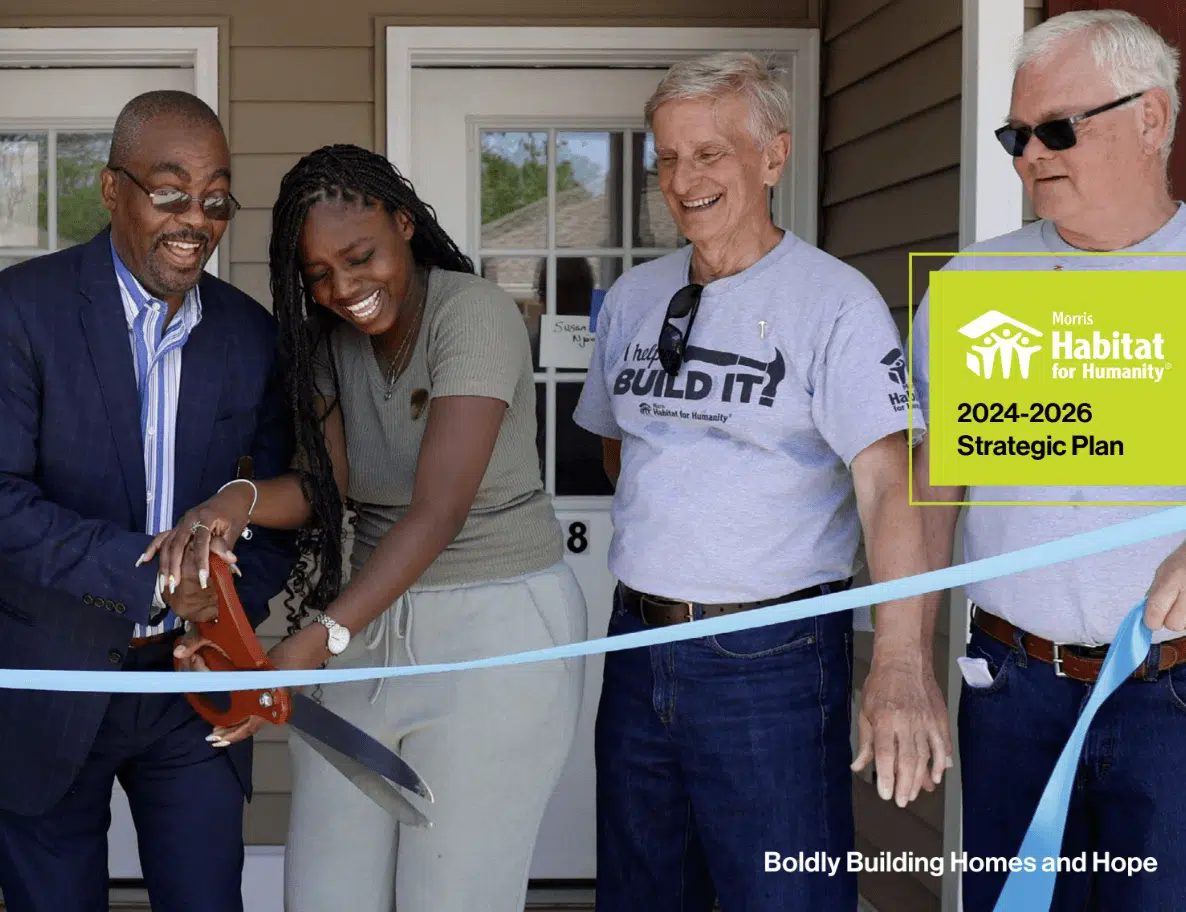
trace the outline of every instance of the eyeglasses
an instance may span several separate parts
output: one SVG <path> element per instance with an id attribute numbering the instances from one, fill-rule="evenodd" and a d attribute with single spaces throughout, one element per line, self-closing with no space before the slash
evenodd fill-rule
<path id="1" fill-rule="evenodd" d="M 671 376 L 677 375 L 682 363 L 687 340 L 690 335 L 703 291 L 703 286 L 695 283 L 691 283 L 678 290 L 670 300 L 658 340 L 658 357 L 663 368 Z M 688 317 L 686 330 L 681 330 L 671 321 Z"/>
<path id="2" fill-rule="evenodd" d="M 1140 97 L 1145 92 L 1137 92 L 1079 114 L 1045 122 L 1033 128 L 1025 126 L 1018 127 L 1004 126 L 995 131 L 995 135 L 1007 152 L 1014 157 L 1020 157 L 1032 136 L 1036 136 L 1051 151 L 1060 151 L 1073 147 L 1076 143 L 1075 125 L 1085 119 L 1113 109 Z"/>
<path id="3" fill-rule="evenodd" d="M 163 188 L 155 190 L 149 190 L 134 176 L 124 168 L 117 166 L 110 170 L 124 174 L 140 189 L 148 195 L 154 208 L 162 212 L 180 215 L 188 211 L 194 199 L 189 193 L 172 188 Z M 229 194 L 206 197 L 199 200 L 204 213 L 210 218 L 217 221 L 230 221 L 241 205 Z"/>

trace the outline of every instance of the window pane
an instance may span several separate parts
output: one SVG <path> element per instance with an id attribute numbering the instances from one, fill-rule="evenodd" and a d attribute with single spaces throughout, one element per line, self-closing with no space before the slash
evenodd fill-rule
<path id="1" fill-rule="evenodd" d="M 109 222 L 109 214 L 102 204 L 99 175 L 106 163 L 111 141 L 111 132 L 98 133 L 58 133 L 57 145 L 58 249 L 64 248 L 87 242 Z"/>
<path id="2" fill-rule="evenodd" d="M 556 461 L 556 496 L 592 496 L 613 495 L 613 490 L 605 474 L 602 458 L 601 439 L 582 428 L 572 420 L 582 389 L 582 382 L 559 382 L 556 387 L 557 400 Z"/>
<path id="3" fill-rule="evenodd" d="M 533 367 L 539 370 L 540 324 L 541 314 L 545 311 L 546 299 L 544 295 L 546 259 L 530 257 L 492 257 L 482 259 L 481 275 L 498 284 L 514 297 L 526 324 L 531 342 Z"/>
<path id="4" fill-rule="evenodd" d="M 556 247 L 568 248 L 618 247 L 622 245 L 622 210 L 623 134 L 615 132 L 563 132 L 557 134 L 556 213 Z"/>
<path id="5" fill-rule="evenodd" d="M 481 131 L 481 245 L 485 248 L 505 249 L 544 248 L 547 240 L 547 132 L 529 132 Z"/>
<path id="6" fill-rule="evenodd" d="M 45 133 L 0 133 L 0 248 L 49 249 L 47 210 L 47 137 Z M 11 265 L 7 258 L 1 264 Z"/>
<path id="7" fill-rule="evenodd" d="M 572 315 L 589 316 L 594 292 L 604 293 L 622 273 L 622 259 L 618 257 L 589 258 L 575 257 L 557 257 L 556 264 L 557 283 L 555 313 L 562 315 Z M 573 373 L 573 368 L 557 368 L 559 373 Z"/>
<path id="8" fill-rule="evenodd" d="M 680 236 L 659 186 L 653 134 L 634 133 L 633 138 L 632 162 L 633 184 L 633 246 L 637 247 L 666 249 L 684 246 L 688 242 Z"/>

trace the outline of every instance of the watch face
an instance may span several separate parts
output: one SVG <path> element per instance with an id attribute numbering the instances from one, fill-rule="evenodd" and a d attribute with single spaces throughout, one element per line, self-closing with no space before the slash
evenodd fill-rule
<path id="1" fill-rule="evenodd" d="M 332 653 L 338 654 L 345 649 L 349 641 L 349 632 L 346 627 L 337 626 L 329 630 L 328 646 Z"/>

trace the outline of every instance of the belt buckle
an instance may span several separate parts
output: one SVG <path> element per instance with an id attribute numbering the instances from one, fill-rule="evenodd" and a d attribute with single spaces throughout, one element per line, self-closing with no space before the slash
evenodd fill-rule
<path id="1" fill-rule="evenodd" d="M 641 601 L 642 612 L 644 622 L 653 626 L 647 617 L 646 607 L 648 603 L 658 606 L 665 604 L 672 606 L 682 605 L 686 610 L 687 615 L 686 620 L 691 623 L 694 619 L 694 602 L 671 599 L 663 599 L 645 594 Z"/>
<path id="2" fill-rule="evenodd" d="M 1052 654 L 1054 670 L 1057 677 L 1067 678 L 1068 676 L 1062 669 L 1062 662 L 1061 647 L 1068 644 L 1061 644 L 1056 642 L 1052 642 Z"/>

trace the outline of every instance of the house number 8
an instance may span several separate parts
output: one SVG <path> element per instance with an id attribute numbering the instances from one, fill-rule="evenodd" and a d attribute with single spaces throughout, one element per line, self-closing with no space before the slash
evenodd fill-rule
<path id="1" fill-rule="evenodd" d="M 586 535 L 587 529 L 584 523 L 578 521 L 570 524 L 568 528 L 569 535 L 567 541 L 567 547 L 570 552 L 578 554 L 583 552 L 588 548 L 588 543 Z"/>

